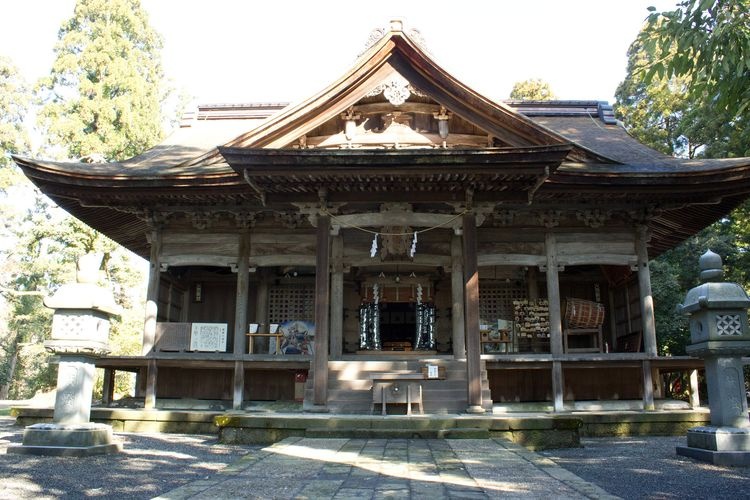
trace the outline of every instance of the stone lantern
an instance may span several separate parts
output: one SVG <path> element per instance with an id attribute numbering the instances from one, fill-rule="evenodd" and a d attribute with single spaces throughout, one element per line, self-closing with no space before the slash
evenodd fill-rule
<path id="1" fill-rule="evenodd" d="M 704 358 L 711 420 L 711 426 L 697 427 L 687 432 L 687 447 L 677 447 L 678 454 L 721 465 L 750 465 L 750 425 L 744 380 L 742 357 L 750 354 L 750 331 L 748 327 L 747 310 L 750 305 L 750 299 L 742 287 L 735 283 L 722 282 L 723 273 L 721 257 L 709 250 L 699 259 L 701 284 L 688 292 L 684 303 L 680 308 L 681 312 L 689 316 L 691 343 L 686 350 L 689 355 Z"/>
<path id="2" fill-rule="evenodd" d="M 106 424 L 89 423 L 96 358 L 109 352 L 108 345 L 110 318 L 120 314 L 120 308 L 115 302 L 111 290 L 97 285 L 102 254 L 89 254 L 79 258 L 76 283 L 62 285 L 53 296 L 44 299 L 44 305 L 54 310 L 51 340 L 45 342 L 45 348 L 59 358 L 57 386 L 53 422 L 30 425 L 24 430 L 23 445 L 11 447 L 7 450 L 12 453 L 77 456 L 108 453 L 121 450 L 121 444 L 112 442 L 112 428 Z"/>

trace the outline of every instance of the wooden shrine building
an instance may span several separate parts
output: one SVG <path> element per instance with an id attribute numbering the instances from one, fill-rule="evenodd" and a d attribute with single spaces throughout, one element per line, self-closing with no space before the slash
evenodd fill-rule
<path id="1" fill-rule="evenodd" d="M 138 371 L 138 392 L 152 408 L 159 397 L 223 400 L 236 409 L 250 401 L 303 398 L 306 409 L 350 413 L 371 412 L 372 373 L 432 373 L 423 383 L 426 412 L 482 412 L 497 402 L 547 401 L 557 412 L 580 400 L 641 400 L 647 409 L 661 396 L 658 372 L 700 368 L 701 360 L 658 357 L 648 261 L 728 213 L 750 194 L 750 159 L 684 160 L 665 156 L 633 140 L 615 120 L 608 104 L 594 101 L 494 102 L 471 90 L 435 63 L 417 36 L 395 20 L 388 29 L 375 31 L 366 50 L 347 73 L 314 96 L 296 105 L 266 104 L 201 106 L 163 143 L 130 160 L 107 163 L 63 163 L 15 157 L 25 174 L 45 193 L 68 212 L 151 262 L 142 356 L 106 357 L 97 362 L 110 377 L 114 370 Z"/>

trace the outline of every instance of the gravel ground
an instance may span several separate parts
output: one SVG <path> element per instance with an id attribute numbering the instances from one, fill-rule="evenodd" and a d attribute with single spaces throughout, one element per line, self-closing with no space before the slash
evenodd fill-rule
<path id="1" fill-rule="evenodd" d="M 79 459 L 14 455 L 6 454 L 7 445 L 21 443 L 22 429 L 13 425 L 13 418 L 0 416 L 0 499 L 105 498 L 147 499 L 157 496 L 194 481 L 211 479 L 222 468 L 249 454 L 256 456 L 261 446 L 234 446 L 217 444 L 215 436 L 172 434 L 116 434 L 126 447 L 121 454 Z M 609 438 L 583 439 L 584 448 L 553 450 L 539 453 L 572 473 L 614 495 L 627 499 L 691 499 L 750 498 L 750 468 L 719 467 L 676 456 L 674 447 L 685 444 L 685 437 L 648 437 L 644 438 Z"/>
<path id="2" fill-rule="evenodd" d="M 595 484 L 611 494 L 627 499 L 730 499 L 750 498 L 750 467 L 723 467 L 704 463 L 676 455 L 675 447 L 686 445 L 686 437 L 666 437 L 596 438 L 582 440 L 583 448 L 545 451 L 540 454 L 551 459 L 561 466 L 585 480 Z"/>
<path id="3" fill-rule="evenodd" d="M 116 437 L 124 442 L 124 451 L 119 454 L 78 459 L 57 457 L 42 457 L 6 454 L 8 444 L 20 444 L 22 440 L 22 429 L 13 425 L 14 421 L 9 417 L 0 417 L 0 499 L 113 498 L 146 499 L 154 497 L 190 482 L 208 478 L 229 464 L 260 447 L 222 445 L 217 443 L 215 436 L 172 434 L 136 434 L 118 433 Z"/>

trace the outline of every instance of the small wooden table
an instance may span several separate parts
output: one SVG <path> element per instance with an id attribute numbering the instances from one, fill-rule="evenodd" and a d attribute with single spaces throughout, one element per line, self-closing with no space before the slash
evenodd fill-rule
<path id="1" fill-rule="evenodd" d="M 249 354 L 254 354 L 254 339 L 257 337 L 261 337 L 276 338 L 275 351 L 276 355 L 280 354 L 281 340 L 284 336 L 282 333 L 271 334 L 271 333 L 266 334 L 258 333 L 248 333 L 245 335 L 249 337 L 249 343 L 248 350 Z"/>
<path id="2" fill-rule="evenodd" d="M 424 414 L 422 396 L 422 385 L 420 381 L 425 379 L 423 373 L 371 373 L 372 385 L 372 402 L 371 413 L 374 412 L 375 404 L 380 403 L 382 416 L 387 414 L 387 403 L 406 403 L 407 407 L 407 415 L 412 415 L 411 404 L 419 404 L 420 414 Z"/>

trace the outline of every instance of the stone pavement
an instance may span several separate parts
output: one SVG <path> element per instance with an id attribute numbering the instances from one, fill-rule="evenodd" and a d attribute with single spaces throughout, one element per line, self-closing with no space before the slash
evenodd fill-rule
<path id="1" fill-rule="evenodd" d="M 483 498 L 509 497 L 514 498 L 616 498 L 597 486 L 562 468 L 549 459 L 504 440 L 337 439 L 305 438 L 288 438 L 278 443 L 248 454 L 210 478 L 192 482 L 157 497 L 163 499 L 211 498 L 215 500 L 242 498 L 358 499 Z"/>

